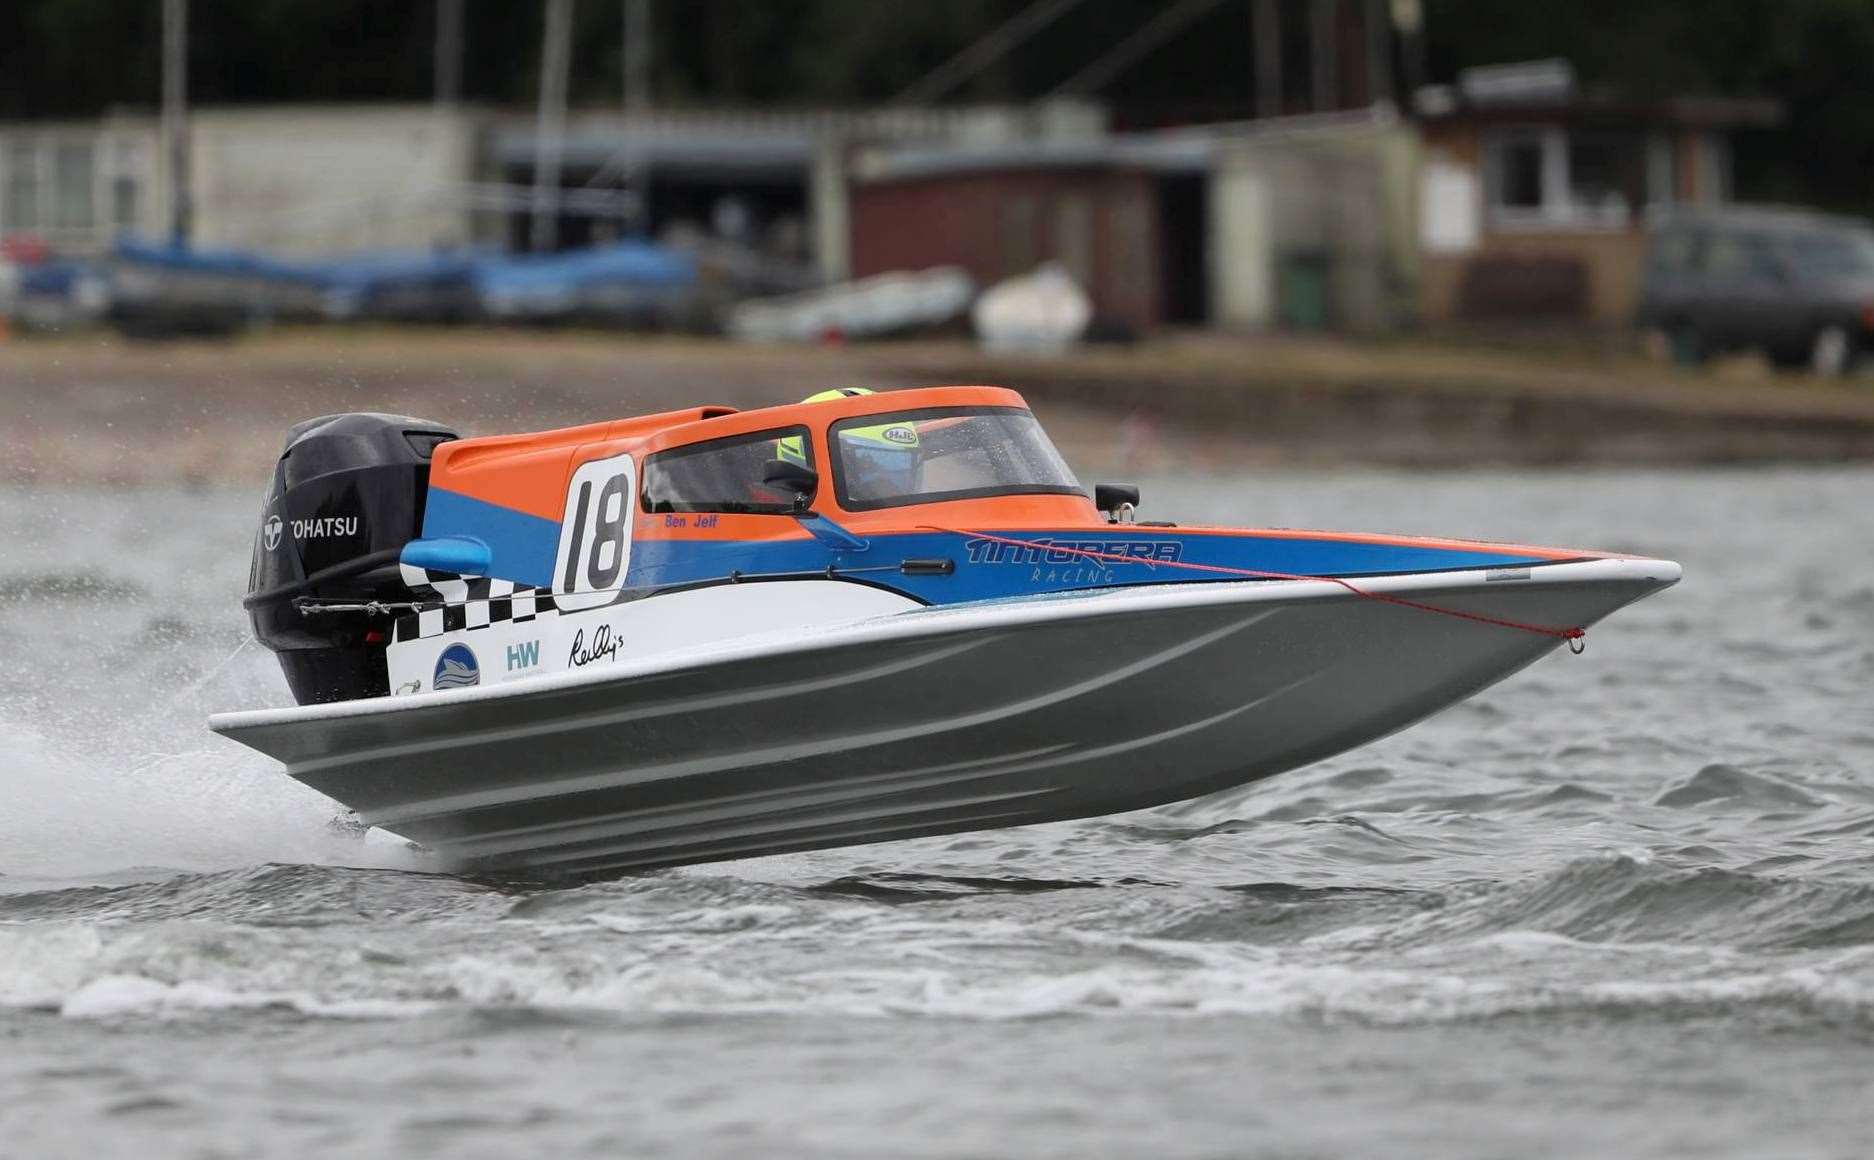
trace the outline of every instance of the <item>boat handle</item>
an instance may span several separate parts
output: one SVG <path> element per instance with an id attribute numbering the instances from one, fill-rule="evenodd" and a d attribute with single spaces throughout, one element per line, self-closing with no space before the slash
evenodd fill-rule
<path id="1" fill-rule="evenodd" d="M 335 580 L 348 578 L 398 561 L 402 551 L 401 547 L 372 552 L 314 572 L 297 581 L 291 581 L 263 591 L 250 593 L 242 601 L 242 607 L 249 610 L 267 604 L 278 602 L 288 597 L 307 592 L 320 585 Z"/>
<path id="2" fill-rule="evenodd" d="M 901 561 L 899 569 L 903 575 L 953 575 L 956 569 L 955 562 L 952 558 L 908 558 Z"/>

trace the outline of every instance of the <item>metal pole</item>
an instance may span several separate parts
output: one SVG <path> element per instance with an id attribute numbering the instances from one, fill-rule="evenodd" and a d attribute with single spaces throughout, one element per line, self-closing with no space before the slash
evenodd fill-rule
<path id="1" fill-rule="evenodd" d="M 623 0 L 624 34 L 622 62 L 623 78 L 624 140 L 621 150 L 620 174 L 622 188 L 637 195 L 631 199 L 632 208 L 624 225 L 632 233 L 646 233 L 649 194 L 645 177 L 633 151 L 634 117 L 648 113 L 651 105 L 652 31 L 651 0 Z"/>
<path id="2" fill-rule="evenodd" d="M 1376 105 L 1402 95 L 1407 106 L 1411 108 L 1411 98 L 1424 82 L 1424 37 L 1420 36 L 1420 27 L 1424 21 L 1424 8 L 1414 0 L 1405 4 L 1385 4 L 1385 0 L 1366 0 L 1366 87 Z M 1406 92 L 1400 94 L 1392 73 L 1392 38 L 1402 35 L 1406 73 Z"/>
<path id="3" fill-rule="evenodd" d="M 1114 47 L 1048 92 L 1049 97 L 1067 93 L 1090 93 L 1100 89 L 1219 4 L 1222 0 L 1180 0 L 1176 4 L 1159 10 L 1157 14 Z"/>
<path id="4" fill-rule="evenodd" d="M 434 50 L 434 101 L 438 107 L 451 107 L 460 100 L 463 42 L 463 0 L 437 0 L 437 26 Z"/>
<path id="5" fill-rule="evenodd" d="M 192 233 L 192 213 L 187 122 L 187 0 L 163 0 L 163 58 L 161 127 L 169 173 L 170 240 L 176 246 L 186 246 Z"/>
<path id="6" fill-rule="evenodd" d="M 623 101 L 626 112 L 645 111 L 651 103 L 651 67 L 652 63 L 651 0 L 624 0 L 623 83 Z"/>
<path id="7" fill-rule="evenodd" d="M 1266 118 L 1280 116 L 1283 110 L 1282 33 L 1278 0 L 1253 0 L 1252 29 L 1257 91 L 1257 116 Z"/>
<path id="8" fill-rule="evenodd" d="M 905 105 L 933 102 L 969 80 L 1078 5 L 1083 0 L 1034 0 L 1026 8 L 893 97 L 890 104 Z"/>
<path id="9" fill-rule="evenodd" d="M 530 248 L 537 252 L 551 251 L 557 244 L 558 198 L 569 67 L 572 0 L 547 0 L 542 56 L 542 68 L 536 131 Z"/>
<path id="10" fill-rule="evenodd" d="M 1314 112 L 1334 111 L 1339 105 L 1339 6 L 1337 0 L 1312 0 L 1311 21 L 1311 76 Z"/>

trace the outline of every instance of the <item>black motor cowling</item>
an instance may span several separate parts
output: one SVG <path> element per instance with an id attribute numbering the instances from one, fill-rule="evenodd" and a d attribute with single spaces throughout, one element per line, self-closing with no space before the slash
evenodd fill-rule
<path id="1" fill-rule="evenodd" d="M 258 641 L 277 653 L 296 701 L 305 705 L 388 693 L 385 653 L 393 616 L 360 607 L 375 602 L 409 600 L 396 560 L 404 544 L 420 535 L 434 447 L 459 437 L 447 427 L 425 420 L 384 414 L 356 413 L 322 417 L 297 424 L 289 431 L 264 506 L 254 548 L 246 606 Z"/>

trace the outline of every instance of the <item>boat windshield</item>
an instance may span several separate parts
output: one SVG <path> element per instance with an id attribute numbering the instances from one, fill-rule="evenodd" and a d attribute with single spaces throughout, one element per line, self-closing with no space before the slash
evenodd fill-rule
<path id="1" fill-rule="evenodd" d="M 835 482 L 841 506 L 850 512 L 958 499 L 1027 494 L 1085 494 L 1080 485 L 1032 414 L 1021 408 L 949 407 L 851 418 L 834 424 L 828 437 L 833 451 Z"/>

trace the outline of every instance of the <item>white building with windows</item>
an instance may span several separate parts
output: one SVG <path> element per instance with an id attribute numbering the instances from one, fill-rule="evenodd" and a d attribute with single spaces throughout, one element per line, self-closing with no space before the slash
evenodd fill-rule
<path id="1" fill-rule="evenodd" d="M 524 248 L 531 207 L 537 124 L 530 113 L 424 105 L 205 107 L 192 111 L 187 132 L 194 245 L 252 248 L 275 254 L 334 254 L 364 250 L 425 249 L 475 242 Z M 655 237 L 671 228 L 721 232 L 728 222 L 752 244 L 777 247 L 829 278 L 847 276 L 846 167 L 849 152 L 876 144 L 1011 143 L 1096 137 L 1105 129 L 1105 110 L 1087 102 L 1059 101 L 1037 105 L 946 108 L 679 110 L 574 113 L 560 143 L 560 188 L 554 200 L 562 248 L 616 237 L 631 220 Z M 114 113 L 94 121 L 0 124 L 0 237 L 30 236 L 68 254 L 100 252 L 121 232 L 162 238 L 169 227 L 167 159 L 154 113 Z"/>
<path id="2" fill-rule="evenodd" d="M 0 237 L 29 234 L 59 249 L 89 250 L 119 231 L 152 231 L 159 227 L 161 206 L 155 196 L 160 177 L 155 119 L 115 115 L 99 121 L 0 126 Z"/>
<path id="3" fill-rule="evenodd" d="M 1732 131 L 1779 121 L 1773 102 L 1684 98 L 1639 103 L 1579 90 L 1563 62 L 1469 70 L 1454 87 L 1421 90 L 1408 117 L 1383 100 L 1355 109 L 1113 136 L 1103 107 L 1088 101 L 936 108 L 583 111 L 568 117 L 558 156 L 557 245 L 572 249 L 638 229 L 658 238 L 716 239 L 741 268 L 756 259 L 801 282 L 974 259 L 979 280 L 1049 257 L 1079 271 L 1106 313 L 1134 325 L 1380 329 L 1408 322 L 1529 320 L 1624 324 L 1637 299 L 1647 218 L 1659 208 L 1730 200 Z M 528 242 L 538 141 L 530 113 L 424 105 L 203 108 L 191 115 L 188 138 L 195 244 L 298 256 Z M 124 231 L 161 239 L 169 225 L 167 160 L 154 114 L 114 113 L 94 121 L 0 124 L 0 238 L 31 236 L 65 253 L 99 253 Z"/>
<path id="4" fill-rule="evenodd" d="M 425 248 L 471 241 L 471 200 L 460 193 L 476 176 L 481 119 L 474 113 L 418 105 L 202 109 L 191 118 L 188 142 L 196 246 L 252 246 L 283 253 L 328 253 L 368 248 Z M 156 116 L 114 113 L 96 121 L 0 124 L 0 237 L 31 236 L 64 253 L 101 252 L 120 232 L 160 238 L 168 230 L 170 180 Z"/>

